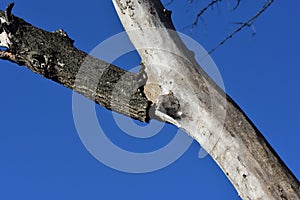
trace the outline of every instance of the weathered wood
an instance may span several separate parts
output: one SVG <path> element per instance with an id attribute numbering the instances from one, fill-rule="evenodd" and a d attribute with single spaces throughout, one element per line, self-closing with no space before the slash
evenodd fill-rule
<path id="1" fill-rule="evenodd" d="M 14 62 L 21 66 L 25 66 L 34 72 L 63 85 L 77 92 L 103 106 L 110 109 L 141 121 L 147 121 L 149 117 L 147 116 L 149 102 L 143 93 L 143 88 L 140 83 L 143 76 L 125 71 L 122 69 L 88 55 L 74 47 L 73 42 L 63 30 L 52 32 L 45 31 L 35 27 L 21 19 L 10 14 L 12 7 L 10 4 L 6 12 L 0 10 L 0 46 L 7 49 L 0 51 L 0 58 Z"/>
<path id="2" fill-rule="evenodd" d="M 242 199 L 296 199 L 300 199 L 300 183 L 282 161 L 263 136 L 237 104 L 216 85 L 198 65 L 192 54 L 186 47 L 176 33 L 168 12 L 163 6 L 159 0 L 113 0 L 116 9 L 120 19 L 132 42 L 138 51 L 146 68 L 148 79 L 145 86 L 145 94 L 155 105 L 155 114 L 165 120 L 176 125 L 184 130 L 204 147 L 218 164 L 235 187 Z"/>
<path id="3" fill-rule="evenodd" d="M 145 65 L 148 78 L 145 86 L 136 91 L 141 76 L 132 73 L 128 73 L 121 69 L 97 59 L 89 56 L 73 46 L 73 42 L 62 30 L 51 33 L 34 27 L 23 20 L 10 14 L 12 7 L 8 7 L 7 12 L 0 11 L 0 46 L 7 49 L 0 51 L 0 58 L 8 60 L 27 67 L 31 70 L 82 94 L 107 108 L 137 119 L 144 121 L 148 120 L 149 103 L 153 103 L 155 113 L 160 119 L 174 124 L 183 129 L 200 143 L 211 155 L 231 181 L 243 199 L 300 199 L 300 184 L 262 135 L 242 111 L 202 70 L 197 68 L 197 64 L 191 53 L 184 45 L 176 33 L 164 30 L 167 28 L 174 29 L 170 17 L 170 12 L 164 9 L 159 0 L 114 0 L 117 11 L 123 24 L 126 29 L 138 28 L 129 35 L 133 43 L 138 49 Z M 156 49 L 148 49 L 144 46 L 156 44 Z M 224 112 L 228 113 L 225 119 L 221 117 Z M 220 127 L 224 129 L 219 136 Z M 117 93 L 117 99 L 111 92 Z M 212 113 L 212 107 L 218 108 Z M 161 51 L 162 49 L 169 50 L 169 52 Z M 156 28 L 162 28 L 158 32 Z M 122 84 L 117 84 L 122 80 Z"/>

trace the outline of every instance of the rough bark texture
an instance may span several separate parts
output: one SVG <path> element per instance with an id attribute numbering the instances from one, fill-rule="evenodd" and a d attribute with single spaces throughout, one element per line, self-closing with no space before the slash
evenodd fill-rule
<path id="1" fill-rule="evenodd" d="M 37 28 L 17 17 L 10 14 L 12 6 L 8 6 L 6 12 L 0 11 L 0 46 L 7 49 L 0 50 L 0 58 L 11 61 L 20 65 L 25 66 L 34 72 L 63 85 L 83 95 L 101 105 L 105 107 L 142 121 L 148 121 L 147 111 L 149 103 L 143 92 L 142 84 L 143 80 L 143 74 L 137 74 L 131 73 L 105 62 L 90 56 L 74 47 L 73 42 L 63 30 L 59 30 L 54 32 L 48 32 Z"/>
<path id="2" fill-rule="evenodd" d="M 73 46 L 73 42 L 62 30 L 51 33 L 34 27 L 23 20 L 11 15 L 11 6 L 6 12 L 0 11 L 0 46 L 7 49 L 0 51 L 0 58 L 8 60 L 27 67 L 33 71 L 42 75 L 82 94 L 107 108 L 146 122 L 149 115 L 149 103 L 153 103 L 154 112 L 160 119 L 174 124 L 183 129 L 200 143 L 210 154 L 222 169 L 243 199 L 300 199 L 300 184 L 261 134 L 241 110 L 205 73 L 198 65 L 192 54 L 185 46 L 176 33 L 165 29 L 175 29 L 170 19 L 170 12 L 163 7 L 159 0 L 114 0 L 115 7 L 126 30 L 136 29 L 128 34 L 142 58 L 148 79 L 144 81 L 143 74 L 132 74 L 102 61 L 91 57 Z M 140 87 L 140 82 L 147 81 L 145 87 Z M 222 135 L 217 134 L 223 129 Z M 224 113 L 228 114 L 222 119 Z M 118 84 L 121 80 L 122 84 Z"/>
<path id="3" fill-rule="evenodd" d="M 138 51 L 146 68 L 148 79 L 144 88 L 146 96 L 156 104 L 155 114 L 166 121 L 174 124 L 183 129 L 200 143 L 210 154 L 222 169 L 237 190 L 242 199 L 300 199 L 300 187 L 299 182 L 277 155 L 259 131 L 234 101 L 217 86 L 198 65 L 193 55 L 185 46 L 174 29 L 170 16 L 170 12 L 165 9 L 159 0 L 113 0 L 114 4 L 121 21 L 135 47 Z"/>

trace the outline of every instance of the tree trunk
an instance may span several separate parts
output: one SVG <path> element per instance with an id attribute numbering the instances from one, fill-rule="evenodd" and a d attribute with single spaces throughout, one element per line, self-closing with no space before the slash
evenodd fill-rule
<path id="1" fill-rule="evenodd" d="M 123 25 L 141 57 L 145 70 L 138 74 L 128 73 L 116 67 L 89 56 L 75 48 L 71 39 L 62 31 L 51 33 L 35 28 L 21 19 L 10 15 L 11 8 L 9 6 L 6 12 L 0 11 L 0 45 L 8 49 L 0 52 L 0 58 L 9 60 L 20 65 L 24 65 L 33 71 L 42 75 L 80 93 L 105 107 L 142 121 L 149 120 L 151 107 L 153 108 L 155 116 L 161 120 L 171 123 L 186 131 L 190 136 L 194 138 L 206 149 L 228 177 L 238 192 L 242 199 L 300 199 L 300 183 L 282 161 L 254 125 L 234 102 L 231 98 L 224 93 L 208 76 L 200 67 L 195 60 L 192 52 L 186 48 L 176 32 L 170 18 L 170 12 L 165 9 L 159 0 L 113 0 L 115 7 Z M 87 65 L 87 70 L 78 77 L 77 73 L 81 65 Z M 117 100 L 112 96 L 112 91 L 119 96 Z M 121 78 L 123 85 L 116 84 Z M 99 84 L 95 85 L 93 80 L 98 80 Z"/>
<path id="2" fill-rule="evenodd" d="M 299 182 L 281 160 L 262 135 L 236 104 L 214 83 L 198 65 L 194 58 L 192 53 L 188 50 L 174 30 L 169 13 L 163 6 L 159 0 L 146 1 L 134 0 L 113 0 L 114 4 L 122 23 L 132 42 L 138 51 L 146 68 L 148 79 L 144 88 L 147 98 L 156 104 L 155 114 L 164 120 L 176 125 L 186 131 L 189 135 L 197 140 L 203 148 L 207 150 L 228 177 L 243 199 L 300 199 L 300 191 Z M 178 103 L 174 112 L 174 106 L 161 109 L 162 105 L 171 100 Z M 156 89 L 154 94 L 151 88 L 155 83 L 160 90 L 158 94 Z M 172 110 L 172 116 L 167 110 Z"/>

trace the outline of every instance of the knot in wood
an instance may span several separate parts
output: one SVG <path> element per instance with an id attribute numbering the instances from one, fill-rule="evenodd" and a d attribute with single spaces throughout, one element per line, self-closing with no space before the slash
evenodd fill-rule
<path id="1" fill-rule="evenodd" d="M 174 119 L 180 119 L 181 117 L 180 105 L 179 101 L 173 93 L 171 90 L 169 93 L 164 95 L 160 95 L 158 98 L 157 110 L 173 118 Z"/>

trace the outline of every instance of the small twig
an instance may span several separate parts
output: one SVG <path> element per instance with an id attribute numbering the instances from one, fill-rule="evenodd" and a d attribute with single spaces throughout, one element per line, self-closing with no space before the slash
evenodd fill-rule
<path id="1" fill-rule="evenodd" d="M 209 51 L 209 54 L 212 54 L 217 48 L 221 46 L 230 39 L 244 28 L 247 27 L 252 26 L 252 25 L 259 16 L 266 11 L 268 7 L 270 7 L 274 0 L 269 0 L 269 1 L 265 3 L 263 7 L 251 18 L 248 21 L 243 23 L 235 30 L 223 40 L 215 47 Z"/>
<path id="2" fill-rule="evenodd" d="M 196 16 L 196 18 L 192 25 L 192 27 L 196 26 L 199 20 L 199 17 L 201 20 L 201 17 L 205 12 L 207 9 L 211 7 L 215 4 L 223 0 L 213 0 L 208 4 L 201 10 L 200 11 Z"/>
<path id="3" fill-rule="evenodd" d="M 221 0 L 212 0 L 209 4 L 204 7 L 196 16 L 196 18 L 194 22 L 190 25 L 189 25 L 181 29 L 184 30 L 188 28 L 189 28 L 193 29 L 196 25 L 197 26 L 199 19 L 201 20 L 205 27 L 206 27 L 206 25 L 205 21 L 202 16 L 208 8 L 212 7 L 215 4 L 220 1 L 223 1 Z M 192 1 L 191 2 L 192 4 Z"/>
<path id="4" fill-rule="evenodd" d="M 246 26 L 252 29 L 252 36 L 256 35 L 256 31 L 254 26 L 252 25 L 254 24 L 247 24 Z M 244 24 L 244 22 L 237 22 L 235 23 L 234 24 L 240 25 Z"/>
<path id="5" fill-rule="evenodd" d="M 240 3 L 241 0 L 237 0 L 237 2 L 233 9 L 231 10 L 235 10 L 239 7 Z"/>

